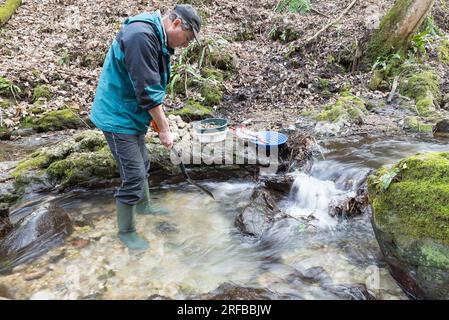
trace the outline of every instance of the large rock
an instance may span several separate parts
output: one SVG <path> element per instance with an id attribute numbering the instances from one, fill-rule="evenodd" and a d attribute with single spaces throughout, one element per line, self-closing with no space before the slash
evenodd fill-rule
<path id="1" fill-rule="evenodd" d="M 381 249 L 390 268 L 392 275 L 409 295 L 419 298 L 440 299 L 449 299 L 449 153 L 422 153 L 402 160 L 390 169 L 381 168 L 375 175 L 369 177 L 369 193 L 373 211 L 372 224 Z"/>
<path id="2" fill-rule="evenodd" d="M 256 189 L 251 197 L 251 200 L 249 204 L 242 212 L 237 215 L 235 222 L 236 227 L 243 233 L 249 235 L 259 237 L 272 227 L 275 222 L 285 217 L 284 215 L 279 209 L 274 198 L 268 190 L 262 189 Z"/>
<path id="3" fill-rule="evenodd" d="M 433 130 L 434 130 L 434 136 L 444 137 L 448 138 L 449 136 L 449 119 L 446 119 L 439 121 L 435 126 Z"/>
<path id="4" fill-rule="evenodd" d="M 22 217 L 4 237 L 0 242 L 0 272 L 9 270 L 16 265 L 28 261 L 33 258 L 48 250 L 62 241 L 66 236 L 70 235 L 73 230 L 72 222 L 68 214 L 61 208 L 49 203 L 39 204 L 31 203 L 19 208 L 11 213 L 11 217 L 15 216 Z"/>

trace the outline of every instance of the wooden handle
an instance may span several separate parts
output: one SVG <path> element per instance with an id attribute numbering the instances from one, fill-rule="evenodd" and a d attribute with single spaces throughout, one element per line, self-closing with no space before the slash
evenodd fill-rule
<path id="1" fill-rule="evenodd" d="M 150 125 L 154 131 L 156 131 L 158 134 L 160 131 L 160 130 L 156 122 L 157 121 L 151 120 Z"/>

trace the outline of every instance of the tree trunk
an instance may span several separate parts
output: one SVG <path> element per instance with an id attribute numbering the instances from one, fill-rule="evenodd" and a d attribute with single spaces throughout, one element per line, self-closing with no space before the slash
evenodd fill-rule
<path id="1" fill-rule="evenodd" d="M 10 18 L 21 4 L 22 4 L 22 0 L 6 0 L 4 4 L 0 6 L 0 26 L 4 25 Z"/>
<path id="2" fill-rule="evenodd" d="M 411 37 L 419 27 L 434 4 L 435 0 L 397 0 L 394 5 L 382 20 L 379 28 L 375 32 L 368 44 L 365 51 L 365 61 L 366 65 L 372 65 L 378 57 L 385 56 L 391 53 L 398 53 L 403 54 L 407 51 Z"/>

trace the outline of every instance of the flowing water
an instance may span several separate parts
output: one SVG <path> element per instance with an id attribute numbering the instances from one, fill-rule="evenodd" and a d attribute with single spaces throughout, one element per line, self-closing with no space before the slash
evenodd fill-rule
<path id="1" fill-rule="evenodd" d="M 188 184 L 162 184 L 151 190 L 154 201 L 170 210 L 171 214 L 164 216 L 138 216 L 137 221 L 138 231 L 150 241 L 150 249 L 142 253 L 131 253 L 119 243 L 116 236 L 113 189 L 100 192 L 76 191 L 46 200 L 69 214 L 78 224 L 75 231 L 62 247 L 54 248 L 30 264 L 30 270 L 48 268 L 48 272 L 30 285 L 14 274 L 0 278 L 0 282 L 16 288 L 20 297 L 27 298 L 44 290 L 49 298 L 72 299 L 87 297 L 110 299 L 144 299 L 154 294 L 180 299 L 212 291 L 224 282 L 239 286 L 266 289 L 268 297 L 287 299 L 362 299 L 367 297 L 367 291 L 377 299 L 408 299 L 388 273 L 371 227 L 369 214 L 346 220 L 331 217 L 328 212 L 329 205 L 353 195 L 369 171 L 420 151 L 448 151 L 447 141 L 429 140 L 414 140 L 409 137 L 392 139 L 373 138 L 341 142 L 331 141 L 321 144 L 322 155 L 318 156 L 309 173 L 297 172 L 292 189 L 278 205 L 291 217 L 277 222 L 258 239 L 242 235 L 234 225 L 235 215 L 248 204 L 255 185 L 251 182 L 238 180 L 223 182 L 203 181 L 204 185 L 211 189 L 218 201 L 213 200 Z M 304 218 L 311 222 L 305 225 Z M 36 207 L 42 206 L 42 200 Z"/>

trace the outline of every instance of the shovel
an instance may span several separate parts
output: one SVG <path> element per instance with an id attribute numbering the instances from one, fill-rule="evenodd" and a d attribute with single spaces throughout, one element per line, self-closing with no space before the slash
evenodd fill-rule
<path id="1" fill-rule="evenodd" d="M 208 190 L 194 181 L 190 178 L 182 161 L 181 154 L 175 147 L 171 147 L 179 160 L 179 166 L 182 173 L 185 179 L 191 184 L 195 186 L 203 191 L 215 200 L 215 198 L 213 194 Z M 159 133 L 159 129 L 155 121 L 153 119 L 151 122 L 151 126 L 155 131 Z"/>

